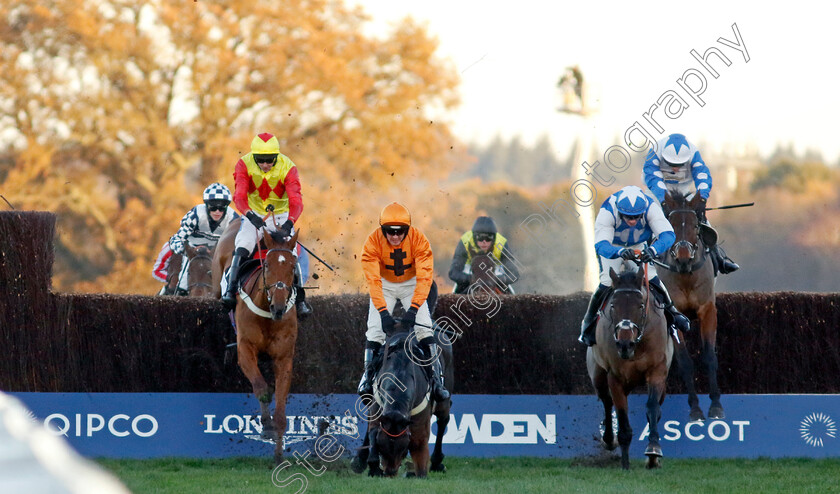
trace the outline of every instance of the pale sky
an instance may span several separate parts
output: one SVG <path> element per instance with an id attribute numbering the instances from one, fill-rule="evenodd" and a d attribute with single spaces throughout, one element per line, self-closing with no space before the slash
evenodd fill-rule
<path id="1" fill-rule="evenodd" d="M 519 134 L 528 143 L 547 132 L 557 147 L 567 149 L 582 126 L 579 118 L 555 112 L 561 101 L 555 85 L 567 66 L 579 64 L 601 111 L 588 123 L 601 149 L 623 142 L 623 134 L 670 89 L 689 103 L 680 116 L 670 120 L 660 109 L 652 115 L 668 133 L 680 132 L 696 143 L 729 153 L 756 148 L 763 156 L 771 153 L 777 142 L 794 144 L 795 150 L 818 149 L 829 163 L 836 163 L 840 154 L 840 71 L 835 50 L 840 46 L 839 9 L 828 2 L 693 2 L 685 6 L 670 2 L 560 2 L 544 0 L 488 1 L 460 0 L 347 0 L 361 5 L 373 18 L 371 33 L 386 29 L 393 22 L 409 15 L 426 24 L 440 42 L 439 57 L 450 59 L 461 76 L 462 108 L 446 116 L 458 136 L 465 141 L 486 142 L 498 134 L 507 139 Z M 700 106 L 676 83 L 691 68 L 705 76 L 707 85 Z M 720 75 L 715 80 L 689 52 L 694 48 L 701 56 L 713 45 L 732 62 L 729 67 L 712 55 L 708 61 Z M 749 57 L 717 41 L 720 37 L 736 43 L 732 25 L 736 24 Z M 688 77 L 687 83 L 697 88 L 699 79 Z M 646 124 L 655 138 L 661 135 Z"/>

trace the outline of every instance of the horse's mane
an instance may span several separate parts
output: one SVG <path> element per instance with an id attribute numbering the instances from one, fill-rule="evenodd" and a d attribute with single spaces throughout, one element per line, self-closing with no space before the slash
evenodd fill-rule
<path id="1" fill-rule="evenodd" d="M 627 288 L 638 289 L 639 285 L 637 281 L 637 271 L 628 270 L 618 275 L 618 282 L 616 283 L 614 288 Z"/>
<path id="2" fill-rule="evenodd" d="M 405 385 L 404 381 L 404 377 L 414 372 L 412 369 L 412 360 L 405 349 L 405 343 L 409 336 L 409 332 L 400 332 L 390 336 L 386 342 L 385 360 L 382 366 L 382 372 L 388 371 L 392 372 L 395 378 Z M 381 382 L 383 389 L 391 391 L 390 395 L 393 401 L 384 407 L 387 410 L 395 409 L 400 410 L 410 410 L 413 404 L 409 402 L 409 398 L 407 394 L 394 383 L 387 379 Z M 411 342 L 412 351 L 416 355 L 422 355 L 416 341 Z"/>

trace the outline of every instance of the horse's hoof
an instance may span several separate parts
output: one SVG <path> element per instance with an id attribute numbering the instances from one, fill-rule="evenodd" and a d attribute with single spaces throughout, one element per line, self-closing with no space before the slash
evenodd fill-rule
<path id="1" fill-rule="evenodd" d="M 689 417 L 689 422 L 702 422 L 706 420 L 702 411 L 699 407 L 696 406 L 691 409 Z"/>
<path id="2" fill-rule="evenodd" d="M 385 474 L 384 473 L 378 466 L 375 466 L 369 465 L 369 471 L 368 476 L 371 477 L 381 477 Z"/>
<path id="3" fill-rule="evenodd" d="M 610 442 L 609 443 L 605 441 L 602 438 L 601 442 L 602 446 L 608 451 L 613 451 L 618 447 L 618 443 L 616 439 L 614 439 Z"/>
<path id="4" fill-rule="evenodd" d="M 661 446 L 657 444 L 649 444 L 645 451 L 645 455 L 652 459 L 656 457 L 663 457 Z"/>
<path id="5" fill-rule="evenodd" d="M 652 469 L 661 468 L 661 457 L 659 456 L 648 456 L 648 459 L 645 465 L 647 469 Z"/>
<path id="6" fill-rule="evenodd" d="M 415 478 L 416 476 L 415 472 L 409 471 L 410 472 L 406 472 L 405 477 L 406 478 Z"/>
<path id="7" fill-rule="evenodd" d="M 276 430 L 266 430 L 264 429 L 261 434 L 261 438 L 263 439 L 272 441 L 276 443 L 278 441 L 279 437 L 279 436 Z"/>
<path id="8" fill-rule="evenodd" d="M 430 470 L 434 472 L 445 473 L 446 473 L 446 469 L 445 464 L 441 463 L 439 464 L 435 464 L 431 465 Z"/>
<path id="9" fill-rule="evenodd" d="M 725 413 L 722 406 L 711 406 L 708 413 L 708 418 L 716 420 L 721 420 L 725 418 Z"/>
<path id="10" fill-rule="evenodd" d="M 354 456 L 351 461 L 351 468 L 354 473 L 359 474 L 363 473 L 367 468 L 367 464 L 358 456 Z"/>

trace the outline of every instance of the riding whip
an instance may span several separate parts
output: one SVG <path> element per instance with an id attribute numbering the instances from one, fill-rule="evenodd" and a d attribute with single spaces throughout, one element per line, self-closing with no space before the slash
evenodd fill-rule
<path id="1" fill-rule="evenodd" d="M 752 206 L 756 203 L 755 202 L 751 202 L 749 203 L 737 204 L 733 205 L 729 205 L 717 207 L 707 208 L 705 209 L 706 211 L 715 210 L 731 209 L 736 208 L 747 207 Z"/>

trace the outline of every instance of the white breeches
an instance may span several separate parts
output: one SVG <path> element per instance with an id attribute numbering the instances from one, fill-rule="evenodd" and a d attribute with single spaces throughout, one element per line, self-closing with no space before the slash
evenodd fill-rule
<path id="1" fill-rule="evenodd" d="M 401 304 L 406 310 L 410 308 L 416 285 L 416 277 L 404 282 L 398 283 L 393 283 L 383 279 L 382 284 L 384 296 L 388 312 L 393 314 L 397 299 Z M 366 337 L 368 341 L 384 344 L 386 340 L 386 336 L 383 330 L 380 315 L 372 301 L 370 301 Z M 425 302 L 419 307 L 416 317 L 416 324 L 414 329 L 417 340 L 420 341 L 427 337 L 433 337 L 432 322 L 427 303 Z"/>
<path id="2" fill-rule="evenodd" d="M 612 267 L 618 275 L 627 270 L 635 271 L 639 269 L 635 262 L 631 261 L 626 261 L 620 257 L 613 259 L 609 259 L 599 255 L 601 269 L 600 274 L 600 283 L 605 286 L 612 286 L 612 280 L 609 273 Z M 648 280 L 657 277 L 655 265 L 651 263 L 648 266 Z M 628 247 L 631 249 L 641 251 L 646 247 L 645 242 Z"/>
<path id="3" fill-rule="evenodd" d="M 245 248 L 251 253 L 256 245 L 258 237 L 257 229 L 248 219 L 243 216 L 240 223 L 240 227 L 235 239 L 235 248 Z M 288 212 L 282 212 L 268 217 L 265 221 L 266 225 L 265 229 L 271 232 L 277 231 L 282 224 L 288 219 Z M 291 234 L 294 234 L 295 229 L 293 228 Z M 258 233 L 262 235 L 262 230 Z"/>

